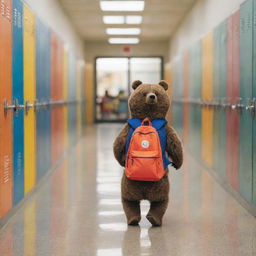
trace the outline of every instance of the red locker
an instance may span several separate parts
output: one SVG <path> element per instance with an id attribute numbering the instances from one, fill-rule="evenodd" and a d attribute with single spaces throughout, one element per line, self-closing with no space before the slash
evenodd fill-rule
<path id="1" fill-rule="evenodd" d="M 227 97 L 232 104 L 237 104 L 239 100 L 240 92 L 240 14 L 238 10 L 237 12 L 230 17 L 228 23 L 228 70 L 227 93 Z M 239 126 L 239 112 L 232 110 L 227 115 L 227 181 L 235 190 L 239 191 Z"/>
<path id="2" fill-rule="evenodd" d="M 12 98 L 12 32 L 12 9 L 11 0 L 2 0 L 1 3 L 0 26 L 0 217 L 4 216 L 12 206 L 12 190 L 13 186 L 12 167 L 12 111 L 9 109 L 6 113 L 4 110 L 4 101 L 7 100 L 9 104 L 11 104 Z"/>
<path id="3" fill-rule="evenodd" d="M 64 87 L 63 86 L 63 45 L 56 35 L 52 32 L 51 47 L 51 61 L 51 97 L 52 101 L 58 101 L 63 100 Z M 64 117 L 64 107 L 60 105 L 55 105 L 52 109 L 51 118 L 51 122 L 52 134 L 51 138 L 52 142 L 52 162 L 54 165 L 59 158 L 63 152 L 64 148 L 64 127 L 63 123 Z"/>

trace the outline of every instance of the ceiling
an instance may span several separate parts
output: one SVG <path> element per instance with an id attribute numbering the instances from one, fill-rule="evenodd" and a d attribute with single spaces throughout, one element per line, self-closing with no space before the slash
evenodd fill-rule
<path id="1" fill-rule="evenodd" d="M 99 0 L 58 0 L 61 4 L 71 20 L 77 31 L 86 41 L 106 41 L 110 36 L 106 35 L 105 29 L 111 27 L 139 27 L 143 30 L 139 38 L 143 41 L 159 41 L 168 40 L 177 27 L 196 0 L 145 0 L 145 8 L 143 12 L 104 12 L 100 10 Z M 106 15 L 143 15 L 143 20 L 141 25 L 107 25 L 103 23 L 102 18 L 103 14 Z"/>

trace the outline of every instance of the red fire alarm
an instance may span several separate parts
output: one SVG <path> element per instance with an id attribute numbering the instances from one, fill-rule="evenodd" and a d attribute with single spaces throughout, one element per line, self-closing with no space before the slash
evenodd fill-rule
<path id="1" fill-rule="evenodd" d="M 129 45 L 125 45 L 124 47 L 123 45 L 122 52 L 126 55 L 127 55 L 131 54 L 131 47 Z"/>

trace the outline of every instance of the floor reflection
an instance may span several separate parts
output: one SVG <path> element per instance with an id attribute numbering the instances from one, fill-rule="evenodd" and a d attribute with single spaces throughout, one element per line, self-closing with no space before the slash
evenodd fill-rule
<path id="1" fill-rule="evenodd" d="M 114 124 L 104 124 L 94 127 L 88 127 L 83 138 L 49 178 L 40 188 L 21 208 L 17 213 L 0 232 L 0 256 L 45 255 L 75 256 L 80 255 L 90 256 L 141 255 L 147 256 L 186 255 L 231 255 L 235 256 L 246 255 L 256 255 L 256 220 L 215 182 L 206 170 L 202 169 L 194 159 L 186 154 L 183 169 L 179 171 L 170 170 L 170 181 L 171 185 L 170 198 L 170 203 L 165 216 L 163 226 L 159 228 L 152 228 L 145 216 L 149 208 L 149 203 L 145 201 L 141 202 L 142 219 L 139 227 L 127 227 L 120 196 L 120 182 L 123 170 L 113 158 L 112 147 L 113 138 L 118 132 L 120 125 Z"/>

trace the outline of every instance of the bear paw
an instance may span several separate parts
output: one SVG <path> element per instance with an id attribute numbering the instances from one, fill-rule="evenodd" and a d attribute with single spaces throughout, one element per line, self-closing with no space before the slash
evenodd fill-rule
<path id="1" fill-rule="evenodd" d="M 131 217 L 128 221 L 128 225 L 133 226 L 137 226 L 139 224 L 141 217 L 139 216 L 133 216 L 135 217 Z"/>
<path id="2" fill-rule="evenodd" d="M 148 220 L 152 225 L 153 226 L 161 226 L 162 224 L 162 220 L 150 214 L 149 213 L 146 217 Z"/>

